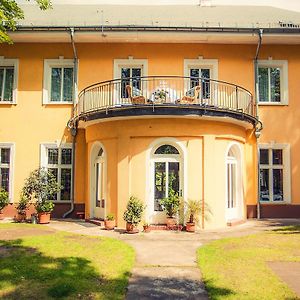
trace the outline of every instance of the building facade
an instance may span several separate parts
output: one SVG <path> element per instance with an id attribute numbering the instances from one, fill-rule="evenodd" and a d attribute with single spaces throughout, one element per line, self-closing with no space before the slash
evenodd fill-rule
<path id="1" fill-rule="evenodd" d="M 103 10 L 108 12 L 101 26 L 88 24 L 83 26 L 79 22 L 81 12 L 88 8 L 73 8 L 72 20 L 60 20 L 61 15 L 66 8 L 62 6 L 43 13 L 30 6 L 24 6 L 26 19 L 11 36 L 14 41 L 12 45 L 4 44 L 0 45 L 0 185 L 9 192 L 11 203 L 5 210 L 7 217 L 15 214 L 14 207 L 25 179 L 34 168 L 43 167 L 51 170 L 63 188 L 56 196 L 54 217 L 69 216 L 76 217 L 76 212 L 85 212 L 85 218 L 104 218 L 109 213 L 115 213 L 118 226 L 124 226 L 123 215 L 129 196 L 134 195 L 146 204 L 145 220 L 153 224 L 164 224 L 166 216 L 158 203 L 172 188 L 184 199 L 201 199 L 206 210 L 200 217 L 200 226 L 204 228 L 223 227 L 234 221 L 260 216 L 266 218 L 287 217 L 300 217 L 299 153 L 300 153 L 298 91 L 297 75 L 300 69 L 300 31 L 296 26 L 282 25 L 279 21 L 285 18 L 298 21 L 298 14 L 275 9 L 273 15 L 277 25 L 270 28 L 248 25 L 235 24 L 217 27 L 203 26 L 202 12 L 223 18 L 221 7 L 182 7 L 195 19 L 190 26 L 182 24 L 181 19 L 175 15 L 176 26 L 166 26 L 161 19 L 150 26 L 147 19 L 141 22 L 141 7 L 131 8 L 121 17 L 114 6 L 103 6 Z M 180 7 L 169 7 L 168 14 L 180 11 Z M 59 19 L 57 25 L 50 24 L 55 18 Z M 46 14 L 37 20 L 35 14 Z"/>

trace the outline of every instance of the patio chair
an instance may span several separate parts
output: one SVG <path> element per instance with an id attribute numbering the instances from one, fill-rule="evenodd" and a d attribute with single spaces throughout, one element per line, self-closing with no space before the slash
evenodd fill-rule
<path id="1" fill-rule="evenodd" d="M 182 104 L 196 104 L 198 100 L 201 88 L 200 86 L 196 86 L 192 89 L 194 89 L 194 96 L 192 96 L 186 95 L 181 98 L 182 99 L 177 100 L 177 103 Z"/>
<path id="2" fill-rule="evenodd" d="M 132 86 L 128 85 L 126 85 L 126 90 L 128 94 L 129 98 L 130 99 L 132 104 L 145 104 L 146 102 L 145 97 L 141 95 L 133 95 L 133 90 Z"/>

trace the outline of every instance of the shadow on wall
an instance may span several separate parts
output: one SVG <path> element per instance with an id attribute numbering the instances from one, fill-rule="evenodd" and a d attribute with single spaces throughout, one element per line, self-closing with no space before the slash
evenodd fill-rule
<path id="1" fill-rule="evenodd" d="M 95 294 L 101 298 L 107 299 L 113 295 L 118 299 L 122 299 L 127 280 L 128 274 L 113 280 L 107 280 L 94 269 L 90 261 L 84 258 L 76 257 L 50 257 L 44 255 L 33 248 L 22 245 L 22 240 L 18 239 L 13 241 L 0 241 L 0 256 L 1 260 L 0 283 L 0 298 L 11 299 L 43 299 L 54 298 L 58 299 L 68 297 L 75 299 L 94 299 Z"/>

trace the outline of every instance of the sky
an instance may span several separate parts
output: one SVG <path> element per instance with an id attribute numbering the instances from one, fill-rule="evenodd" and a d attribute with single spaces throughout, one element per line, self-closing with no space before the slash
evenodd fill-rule
<path id="1" fill-rule="evenodd" d="M 136 5 L 134 4 L 143 5 L 168 5 L 172 4 L 179 5 L 196 5 L 201 2 L 205 4 L 210 2 L 213 5 L 250 5 L 267 6 L 271 6 L 291 10 L 300 11 L 300 0 L 150 0 L 89 0 L 52 0 L 52 2 L 55 6 L 55 4 L 108 4 L 112 5 L 114 4 Z M 16 2 L 23 3 L 29 3 L 25 0 L 20 0 Z"/>

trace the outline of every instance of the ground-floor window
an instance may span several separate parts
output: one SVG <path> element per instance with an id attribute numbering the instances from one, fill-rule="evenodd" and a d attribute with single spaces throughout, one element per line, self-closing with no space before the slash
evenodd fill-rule
<path id="1" fill-rule="evenodd" d="M 259 152 L 260 160 L 260 201 L 275 202 L 286 201 L 288 197 L 287 191 L 285 191 L 285 186 L 289 185 L 289 175 L 288 177 L 289 167 L 289 152 L 286 145 L 272 145 L 268 146 L 266 145 L 260 147 L 260 154 Z"/>
<path id="2" fill-rule="evenodd" d="M 59 201 L 71 201 L 72 175 L 72 150 L 71 145 L 63 145 L 59 147 L 56 145 L 51 145 L 43 145 L 43 151 L 42 155 L 44 155 L 43 160 L 43 167 L 46 167 L 55 177 L 57 181 L 63 188 L 54 196 L 52 200 Z"/>
<path id="3" fill-rule="evenodd" d="M 14 147 L 10 144 L 0 144 L 0 188 L 4 189 L 6 191 L 11 195 L 11 188 L 12 158 L 12 147 Z"/>

